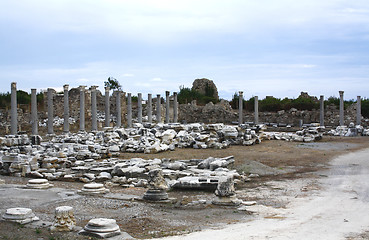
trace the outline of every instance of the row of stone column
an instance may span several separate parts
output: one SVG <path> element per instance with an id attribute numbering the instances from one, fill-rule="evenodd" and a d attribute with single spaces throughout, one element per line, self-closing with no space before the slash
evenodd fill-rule
<path id="1" fill-rule="evenodd" d="M 132 97 L 131 93 L 127 93 L 127 117 L 128 127 L 132 127 Z M 166 90 L 165 95 L 166 95 L 165 106 L 166 113 L 165 114 L 165 123 L 169 123 L 170 121 L 170 92 Z M 161 122 L 161 95 L 157 93 L 156 102 L 156 122 Z M 174 99 L 173 103 L 173 122 L 177 122 L 178 120 L 178 111 L 177 92 L 174 92 L 173 95 Z M 148 94 L 147 107 L 148 122 L 152 124 L 152 94 Z M 142 123 L 142 114 L 143 110 L 142 105 L 142 94 L 138 92 L 138 123 Z"/>
<path id="2" fill-rule="evenodd" d="M 339 122 L 340 126 L 344 126 L 344 99 L 343 97 L 344 91 L 339 91 L 340 98 L 339 115 Z M 356 110 L 357 108 L 356 121 L 356 125 L 361 125 L 361 117 L 362 119 L 361 110 L 361 96 L 357 96 L 357 103 Z M 239 124 L 243 124 L 243 92 L 239 90 Z M 324 95 L 320 95 L 320 126 L 324 126 Z M 259 124 L 258 102 L 258 96 L 254 96 L 254 122 L 255 124 Z"/>

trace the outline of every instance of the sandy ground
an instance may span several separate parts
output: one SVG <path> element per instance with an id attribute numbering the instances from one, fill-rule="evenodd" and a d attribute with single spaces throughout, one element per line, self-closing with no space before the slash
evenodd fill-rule
<path id="1" fill-rule="evenodd" d="M 260 174 L 260 177 L 254 178 L 249 182 L 237 184 L 237 198 L 246 201 L 255 201 L 256 205 L 246 207 L 246 212 L 232 207 L 218 207 L 210 204 L 186 205 L 185 203 L 203 200 L 210 202 L 214 197 L 213 192 L 189 191 L 169 191 L 169 196 L 178 200 L 173 204 L 156 204 L 128 200 L 130 196 L 142 196 L 146 190 L 142 188 L 128 188 L 114 187 L 110 189 L 112 194 L 105 197 L 88 197 L 75 194 L 82 187 L 83 183 L 54 181 L 54 189 L 34 191 L 21 188 L 26 184 L 28 179 L 5 176 L 0 176 L 7 183 L 0 186 L 0 213 L 11 207 L 29 207 L 43 220 L 49 223 L 53 221 L 55 207 L 63 205 L 73 206 L 78 226 L 83 227 L 91 218 L 104 217 L 116 219 L 121 229 L 137 239 L 157 238 L 174 235 L 190 233 L 173 239 L 315 239 L 319 237 L 323 239 L 369 239 L 367 217 L 363 215 L 367 213 L 368 191 L 365 186 L 368 176 L 368 165 L 364 158 L 369 155 L 367 151 L 351 154 L 369 147 L 368 138 L 353 138 L 325 137 L 322 141 L 314 143 L 301 143 L 278 141 L 266 141 L 261 144 L 247 147 L 235 146 L 223 150 L 203 149 L 199 150 L 184 149 L 152 155 L 138 154 L 123 154 L 122 158 L 141 157 L 147 159 L 159 158 L 182 159 L 235 156 L 234 168 L 241 172 Z M 0 239 L 89 239 L 84 237 L 77 236 L 75 232 L 64 234 L 49 233 L 47 226 L 29 227 L 0 221 Z M 343 154 L 350 154 L 340 160 L 329 161 Z"/>
<path id="2" fill-rule="evenodd" d="M 220 239 L 224 240 L 229 239 L 330 239 L 334 240 L 341 239 L 368 239 L 369 236 L 364 233 L 369 227 L 369 149 L 347 154 L 336 158 L 331 163 L 330 169 L 320 173 L 321 178 L 317 179 L 315 183 L 317 188 L 306 196 L 289 196 L 290 199 L 285 200 L 290 202 L 285 208 L 267 209 L 254 206 L 248 209 L 252 211 L 255 210 L 258 218 L 249 222 L 230 225 L 218 230 L 211 229 L 194 233 L 184 236 L 165 238 L 166 240 L 173 239 L 184 239 L 188 240 L 197 239 Z M 308 183 L 307 188 L 312 179 L 300 181 L 289 181 L 282 184 L 289 186 L 293 189 Z M 282 187 L 280 183 L 277 187 Z"/>

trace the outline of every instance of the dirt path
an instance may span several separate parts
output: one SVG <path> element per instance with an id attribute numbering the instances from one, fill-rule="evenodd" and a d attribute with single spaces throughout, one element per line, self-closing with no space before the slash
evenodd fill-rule
<path id="1" fill-rule="evenodd" d="M 340 156 L 331 161 L 331 166 L 329 170 L 321 173 L 321 177 L 317 182 L 321 186 L 321 190 L 311 191 L 309 195 L 304 197 L 297 196 L 294 200 L 291 196 L 290 202 L 285 209 L 272 209 L 260 212 L 258 219 L 244 223 L 229 225 L 222 229 L 211 229 L 200 232 L 193 233 L 186 236 L 179 236 L 164 239 L 184 239 L 188 240 L 195 239 L 220 239 L 224 240 L 229 239 L 330 239 L 334 240 L 341 239 L 368 239 L 364 231 L 369 230 L 369 156 L 369 149 L 359 151 Z M 291 180 L 290 185 L 295 186 L 300 184 Z"/>

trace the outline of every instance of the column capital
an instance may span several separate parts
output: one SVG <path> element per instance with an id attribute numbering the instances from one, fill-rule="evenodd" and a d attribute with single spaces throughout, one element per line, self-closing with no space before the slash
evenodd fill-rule
<path id="1" fill-rule="evenodd" d="M 94 85 L 92 86 L 91 87 L 91 91 L 96 91 L 98 87 L 99 86 Z"/>
<path id="2" fill-rule="evenodd" d="M 165 91 L 166 96 L 169 96 L 170 92 L 171 91 Z"/>
<path id="3" fill-rule="evenodd" d="M 87 86 L 81 85 L 80 84 L 79 88 L 81 91 L 85 90 L 85 87 Z"/>
<path id="4" fill-rule="evenodd" d="M 110 87 L 105 87 L 105 92 L 109 92 L 110 91 Z"/>
<path id="5" fill-rule="evenodd" d="M 344 94 L 344 91 L 339 91 L 340 96 Z"/>
<path id="6" fill-rule="evenodd" d="M 243 95 L 243 91 L 239 91 L 239 95 Z"/>
<path id="7" fill-rule="evenodd" d="M 12 82 L 11 85 L 11 89 L 16 89 L 17 87 L 17 83 L 16 82 Z"/>
<path id="8" fill-rule="evenodd" d="M 64 91 L 68 91 L 69 86 L 70 85 L 67 84 L 63 85 Z"/>

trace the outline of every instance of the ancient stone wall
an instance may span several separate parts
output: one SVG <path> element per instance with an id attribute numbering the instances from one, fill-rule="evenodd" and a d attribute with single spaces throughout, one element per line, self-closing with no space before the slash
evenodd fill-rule
<path id="1" fill-rule="evenodd" d="M 202 122 L 205 123 L 223 123 L 230 124 L 238 121 L 238 110 L 233 110 L 223 102 L 224 103 L 218 104 L 209 103 L 204 106 L 199 106 L 192 104 L 179 104 L 179 121 L 186 123 Z M 306 111 L 300 111 L 296 109 L 290 109 L 289 111 L 267 112 L 259 112 L 259 122 L 263 123 L 280 124 L 299 126 L 300 120 L 303 120 L 303 123 L 319 123 L 320 114 L 319 110 Z M 335 105 L 326 106 L 324 122 L 326 126 L 339 126 L 339 110 Z M 351 122 L 356 122 L 356 104 L 353 104 L 346 109 L 344 115 L 345 121 L 345 125 L 347 125 Z M 247 109 L 243 111 L 243 118 L 245 122 L 254 122 L 254 112 L 247 111 Z M 369 126 L 369 120 L 362 120 L 362 126 Z"/>

